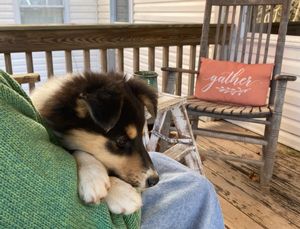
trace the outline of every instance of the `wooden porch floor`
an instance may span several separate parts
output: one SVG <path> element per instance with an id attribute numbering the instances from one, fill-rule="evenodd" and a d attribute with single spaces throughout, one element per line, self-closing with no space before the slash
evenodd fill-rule
<path id="1" fill-rule="evenodd" d="M 264 228 L 281 229 L 300 228 L 300 153 L 282 145 L 279 145 L 271 188 L 269 193 L 263 193 L 259 188 L 257 168 L 249 165 L 231 162 L 226 162 L 206 156 L 204 162 L 205 174 L 214 185 L 218 194 L 224 217 L 226 228 L 237 229 L 250 228 L 248 229 Z M 200 147 L 200 152 L 204 153 L 210 150 L 214 150 L 228 154 L 244 155 L 254 159 L 259 158 L 261 151 L 261 146 L 254 145 L 211 138 L 198 137 L 197 141 Z M 209 127 L 214 129 L 227 130 L 239 132 L 247 132 L 248 135 L 253 133 L 237 126 L 223 121 L 215 121 L 211 122 L 201 123 L 201 126 Z"/>

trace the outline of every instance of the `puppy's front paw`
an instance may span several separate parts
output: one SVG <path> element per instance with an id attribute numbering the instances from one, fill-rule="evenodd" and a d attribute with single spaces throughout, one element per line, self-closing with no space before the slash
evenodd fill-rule
<path id="1" fill-rule="evenodd" d="M 110 211 L 116 214 L 124 214 L 126 215 L 131 214 L 138 210 L 142 205 L 142 201 L 141 194 L 137 192 L 135 188 L 134 188 L 129 184 L 115 177 L 110 177 L 111 188 L 110 189 L 107 196 L 106 195 L 105 200 L 110 210 Z"/>
<path id="2" fill-rule="evenodd" d="M 108 190 L 110 187 L 110 182 L 109 177 L 106 171 L 100 166 L 96 164 L 91 164 L 93 165 L 86 165 L 84 166 L 79 168 L 79 188 L 78 186 L 80 198 L 86 203 L 89 204 L 99 204 L 102 199 L 107 196 Z"/>

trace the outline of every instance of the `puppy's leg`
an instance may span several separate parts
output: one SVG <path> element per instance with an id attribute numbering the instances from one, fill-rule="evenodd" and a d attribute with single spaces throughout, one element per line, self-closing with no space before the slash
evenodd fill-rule
<path id="1" fill-rule="evenodd" d="M 75 156 L 78 166 L 78 177 L 79 181 L 78 185 L 78 189 L 80 197 L 85 203 L 90 204 L 98 204 L 107 194 L 108 190 L 110 187 L 110 182 L 108 174 L 106 169 L 102 163 L 96 159 L 91 155 L 85 152 L 81 151 L 75 151 L 73 155 Z"/>
<path id="2" fill-rule="evenodd" d="M 112 212 L 116 214 L 124 214 L 126 215 L 131 214 L 136 211 L 142 206 L 142 202 L 141 195 L 138 191 L 129 184 L 115 177 L 110 177 L 111 188 L 110 188 L 108 193 L 105 199 L 110 210 Z"/>

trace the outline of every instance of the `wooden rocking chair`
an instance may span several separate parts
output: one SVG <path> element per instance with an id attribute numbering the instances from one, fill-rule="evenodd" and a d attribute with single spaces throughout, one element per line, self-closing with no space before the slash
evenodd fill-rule
<path id="1" fill-rule="evenodd" d="M 228 60 L 246 63 L 264 63 L 268 62 L 268 55 L 270 43 L 271 32 L 278 31 L 274 62 L 274 69 L 272 79 L 270 83 L 270 89 L 268 103 L 266 106 L 256 107 L 246 107 L 234 105 L 212 103 L 193 98 L 188 99 L 187 110 L 190 115 L 197 118 L 193 125 L 193 131 L 195 135 L 200 135 L 204 136 L 244 142 L 255 144 L 259 144 L 263 146 L 263 155 L 260 161 L 252 160 L 244 158 L 234 158 L 231 156 L 221 155 L 224 160 L 233 160 L 252 164 L 260 166 L 260 182 L 263 188 L 268 188 L 272 176 L 278 137 L 280 126 L 287 81 L 296 81 L 296 76 L 280 75 L 289 16 L 290 0 L 235 0 L 231 1 L 225 0 L 207 0 L 206 5 L 200 47 L 200 57 L 208 57 L 210 48 L 208 45 L 209 30 L 212 12 L 218 12 L 217 25 L 217 31 L 215 35 L 216 42 L 214 46 L 213 59 L 222 60 Z M 218 119 L 235 120 L 261 124 L 265 126 L 264 136 L 258 137 L 233 133 L 198 128 L 199 115 Z M 167 79 L 169 82 L 174 80 L 176 74 L 189 73 L 193 77 L 198 71 L 166 67 L 161 69 L 168 72 Z M 275 5 L 281 5 L 282 7 L 280 23 L 272 24 L 273 12 Z M 218 7 L 218 10 L 212 11 L 213 7 Z M 252 55 L 255 49 L 257 55 Z M 267 11 L 269 11 L 269 15 L 267 17 Z"/>

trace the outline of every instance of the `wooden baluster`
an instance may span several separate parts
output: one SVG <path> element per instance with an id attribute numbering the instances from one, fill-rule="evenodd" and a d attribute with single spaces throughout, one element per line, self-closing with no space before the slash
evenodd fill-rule
<path id="1" fill-rule="evenodd" d="M 53 60 L 52 53 L 51 51 L 47 51 L 46 54 L 46 59 L 47 73 L 47 77 L 50 78 L 54 75 L 53 64 Z"/>
<path id="2" fill-rule="evenodd" d="M 32 52 L 27 52 L 25 53 L 26 57 L 26 62 L 27 72 L 29 73 L 33 73 L 34 71 L 33 60 L 32 56 Z M 29 91 L 32 92 L 30 91 L 34 90 L 35 86 L 35 83 L 33 82 L 29 82 Z"/>
<path id="3" fill-rule="evenodd" d="M 273 14 L 274 10 L 274 5 L 271 5 L 270 14 L 269 21 L 267 29 L 267 36 L 265 45 L 264 56 L 263 63 L 266 63 L 267 61 L 269 48 L 270 38 L 272 23 Z"/>
<path id="4" fill-rule="evenodd" d="M 182 61 L 183 47 L 181 46 L 177 46 L 176 59 L 176 67 L 178 68 L 182 68 Z M 176 95 L 181 95 L 182 85 L 182 73 L 178 72 L 177 74 L 176 81 Z"/>
<path id="5" fill-rule="evenodd" d="M 252 17 L 252 31 L 251 35 L 249 51 L 248 60 L 248 64 L 251 64 L 252 56 L 253 52 L 254 40 L 254 36 L 256 32 L 256 21 L 258 9 L 258 6 L 254 6 Z"/>
<path id="6" fill-rule="evenodd" d="M 162 52 L 163 50 L 162 55 L 162 67 L 168 67 L 169 65 L 169 48 L 168 46 L 164 46 Z M 162 73 L 162 91 L 165 92 L 166 92 L 167 88 L 168 74 L 168 72 L 164 71 Z"/>
<path id="7" fill-rule="evenodd" d="M 85 71 L 89 71 L 91 70 L 90 59 L 90 50 L 86 49 L 88 50 L 84 50 L 83 52 L 84 56 L 84 69 Z"/>
<path id="8" fill-rule="evenodd" d="M 34 71 L 33 67 L 33 63 L 32 52 L 27 52 L 25 53 L 26 57 L 26 62 L 27 72 L 29 73 L 33 73 Z"/>
<path id="9" fill-rule="evenodd" d="M 10 53 L 4 53 L 4 57 L 5 63 L 6 72 L 10 74 L 13 74 L 12 64 L 11 55 Z"/>
<path id="10" fill-rule="evenodd" d="M 262 12 L 260 20 L 259 35 L 257 49 L 256 59 L 255 63 L 259 63 L 260 55 L 262 40 L 262 36 L 264 21 L 264 19 L 266 11 L 266 5 L 263 5 Z"/>
<path id="11" fill-rule="evenodd" d="M 135 72 L 139 71 L 140 55 L 139 48 L 133 48 L 133 72 Z"/>
<path id="12" fill-rule="evenodd" d="M 149 47 L 148 50 L 148 70 L 150 71 L 154 71 L 155 69 L 155 48 L 153 47 Z"/>
<path id="13" fill-rule="evenodd" d="M 71 50 L 66 50 L 65 53 L 66 71 L 67 73 L 71 73 L 73 72 L 72 65 L 72 54 Z"/>
<path id="14" fill-rule="evenodd" d="M 190 45 L 190 50 L 189 65 L 189 69 L 193 70 L 195 69 L 196 55 L 196 45 L 192 45 L 191 47 Z M 195 78 L 195 74 L 190 74 L 188 78 L 188 95 L 193 95 L 194 93 L 194 86 Z"/>
<path id="15" fill-rule="evenodd" d="M 107 71 L 107 49 L 100 49 L 100 64 L 101 72 L 106 73 Z"/>
<path id="16" fill-rule="evenodd" d="M 124 72 L 124 49 L 122 48 L 118 48 L 116 51 L 116 71 L 121 73 Z"/>

